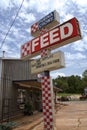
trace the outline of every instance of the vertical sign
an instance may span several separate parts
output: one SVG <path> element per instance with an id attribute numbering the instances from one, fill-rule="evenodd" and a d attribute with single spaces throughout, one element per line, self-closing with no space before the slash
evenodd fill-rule
<path id="1" fill-rule="evenodd" d="M 70 43 L 78 40 L 81 39 L 81 34 L 78 20 L 75 18 L 73 18 L 66 22 L 60 25 L 59 24 L 59 16 L 57 12 L 55 11 L 52 12 L 37 22 L 31 26 L 31 35 L 35 37 L 34 39 L 26 43 L 27 44 L 22 45 L 21 50 L 21 58 L 25 59 L 30 58 L 31 58 L 40 54 L 43 54 L 40 56 L 44 58 L 47 54 L 43 52 L 50 48 L 50 50 L 53 50 L 60 47 Z M 53 70 L 55 69 L 54 64 L 50 67 L 48 65 L 48 68 L 45 67 L 43 71 L 44 71 L 44 75 L 42 78 L 42 100 L 43 106 L 44 124 L 44 129 L 47 130 L 54 130 L 55 125 L 54 122 L 54 110 L 53 91 L 53 87 L 51 83 L 51 78 L 49 74 L 49 70 Z M 45 34 L 41 34 L 41 29 L 42 31 L 46 30 L 46 32 L 43 33 Z M 42 60 L 40 66 L 42 66 L 42 62 L 44 65 L 44 63 Z M 46 64 L 50 63 L 48 62 L 50 61 L 46 61 L 47 62 Z M 32 67 L 35 67 L 33 63 Z M 39 71 L 37 72 L 43 72 L 41 71 L 37 70 Z M 35 63 L 36 64 L 37 64 L 36 60 Z M 47 31 L 48 29 L 50 31 Z M 36 72 L 35 72 L 33 73 L 38 73 Z M 53 59 L 53 61 L 52 64 L 54 61 Z M 51 61 L 50 62 L 51 64 Z"/>

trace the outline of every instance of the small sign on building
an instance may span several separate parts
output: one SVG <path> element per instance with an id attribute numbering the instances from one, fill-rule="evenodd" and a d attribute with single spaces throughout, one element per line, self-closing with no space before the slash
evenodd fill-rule
<path id="1" fill-rule="evenodd" d="M 48 30 L 57 25 L 60 23 L 60 20 L 58 12 L 55 10 L 53 11 L 41 19 L 37 22 L 32 25 L 31 28 L 31 35 L 35 37 L 36 37 L 40 35 L 40 30 L 43 28 L 49 29 Z"/>

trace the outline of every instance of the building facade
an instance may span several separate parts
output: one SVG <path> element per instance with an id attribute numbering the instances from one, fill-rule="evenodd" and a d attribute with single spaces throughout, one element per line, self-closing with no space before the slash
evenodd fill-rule
<path id="1" fill-rule="evenodd" d="M 25 114 L 31 114 L 32 112 L 37 111 L 42 111 L 42 92 L 41 83 L 38 79 L 37 75 L 33 74 L 31 74 L 31 60 L 26 60 L 26 61 L 19 59 L 12 59 L 0 58 L 0 122 L 7 121 L 8 121 L 15 117 Z M 61 90 L 55 87 L 54 88 L 54 98 L 56 104 L 56 93 L 60 91 Z M 26 105 L 26 110 L 25 108 Z M 30 110 L 32 109 L 32 111 Z M 29 113 L 30 111 L 31 113 Z M 32 105 L 32 108 L 31 107 Z"/>
<path id="2" fill-rule="evenodd" d="M 23 114 L 23 104 L 25 104 L 27 102 L 32 101 L 34 110 L 37 110 L 41 108 L 39 107 L 38 106 L 38 102 L 40 105 L 40 100 L 38 100 L 41 96 L 41 82 L 40 84 L 37 80 L 37 75 L 33 75 L 31 74 L 30 63 L 31 65 L 30 60 L 24 61 L 20 59 L 8 59 L 2 58 L 4 59 L 0 59 L 0 121 L 2 121 L 8 119 L 8 120 L 12 118 L 21 114 Z"/>

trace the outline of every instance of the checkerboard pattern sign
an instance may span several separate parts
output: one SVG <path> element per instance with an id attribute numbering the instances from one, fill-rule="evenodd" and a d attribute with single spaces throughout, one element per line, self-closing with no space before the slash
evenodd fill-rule
<path id="1" fill-rule="evenodd" d="M 41 57 L 44 57 L 49 55 L 50 54 L 50 50 L 46 49 L 42 50 L 41 51 Z"/>
<path id="2" fill-rule="evenodd" d="M 31 26 L 31 33 L 33 33 L 37 31 L 38 29 L 39 31 L 38 23 L 38 22 L 34 24 Z"/>
<path id="3" fill-rule="evenodd" d="M 22 45 L 21 49 L 22 53 L 21 51 L 21 57 L 26 57 L 26 56 L 31 54 L 31 43 L 29 42 L 27 43 L 23 45 Z"/>
<path id="4" fill-rule="evenodd" d="M 43 109 L 44 123 L 44 129 L 47 130 L 54 130 L 54 110 L 53 95 L 53 86 L 51 86 L 51 80 L 50 76 L 46 76 L 42 77 L 42 97 Z"/>
<path id="5" fill-rule="evenodd" d="M 37 22 L 31 26 L 31 34 L 32 36 L 36 37 L 40 35 L 41 35 L 40 32 L 40 30 L 43 30 L 41 29 L 45 27 L 49 29 L 49 30 L 60 23 L 60 20 L 58 12 L 55 10 L 53 11 L 41 19 Z"/>

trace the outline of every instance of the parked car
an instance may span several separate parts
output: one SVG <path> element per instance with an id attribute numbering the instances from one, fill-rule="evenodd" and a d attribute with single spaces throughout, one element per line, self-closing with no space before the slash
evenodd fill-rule
<path id="1" fill-rule="evenodd" d="M 87 99 L 87 95 L 82 95 L 80 98 L 80 100 L 83 100 Z"/>

